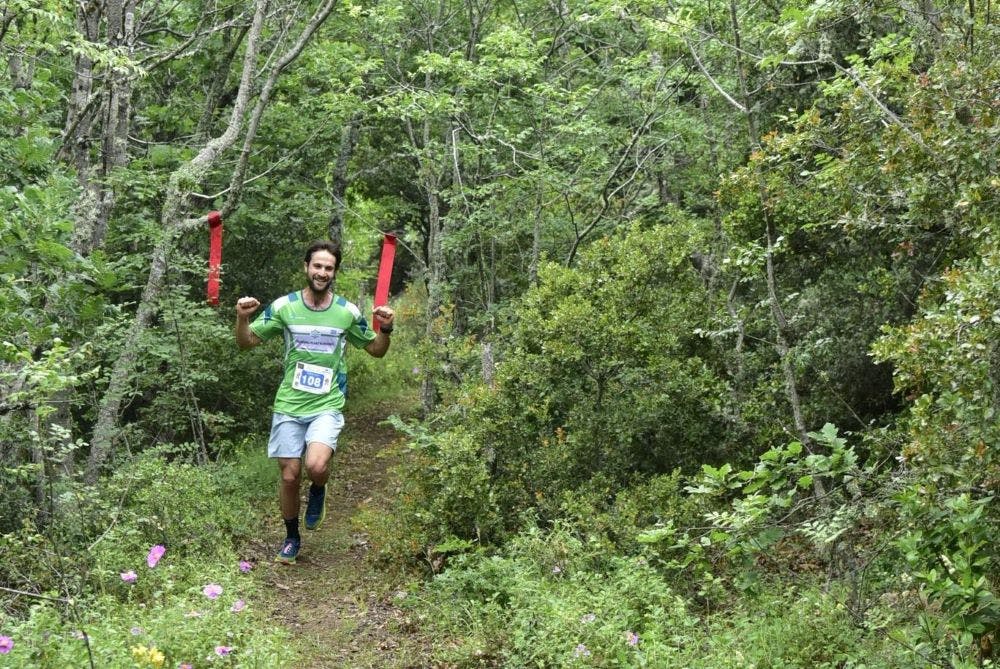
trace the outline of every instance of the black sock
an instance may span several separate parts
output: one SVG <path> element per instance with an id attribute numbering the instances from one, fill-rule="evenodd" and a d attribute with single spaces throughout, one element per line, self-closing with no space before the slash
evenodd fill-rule
<path id="1" fill-rule="evenodd" d="M 299 528 L 299 521 L 298 517 L 290 519 L 285 519 L 284 521 L 286 528 L 286 539 L 300 539 Z"/>
<path id="2" fill-rule="evenodd" d="M 310 483 L 310 492 L 313 494 L 318 494 L 322 493 L 325 489 L 325 485 L 323 486 L 318 486 L 314 483 Z"/>

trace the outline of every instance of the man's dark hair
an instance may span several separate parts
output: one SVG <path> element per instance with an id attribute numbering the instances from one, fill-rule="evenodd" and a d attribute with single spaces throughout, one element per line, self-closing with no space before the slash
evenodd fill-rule
<path id="1" fill-rule="evenodd" d="M 331 241 L 323 240 L 316 240 L 310 244 L 305 255 L 305 264 L 309 264 L 314 253 L 318 251 L 326 251 L 335 257 L 335 270 L 339 270 L 341 265 L 342 256 L 340 246 Z"/>

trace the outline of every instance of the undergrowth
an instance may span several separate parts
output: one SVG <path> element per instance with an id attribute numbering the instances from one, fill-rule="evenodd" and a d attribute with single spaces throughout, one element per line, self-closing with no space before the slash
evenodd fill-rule
<path id="1" fill-rule="evenodd" d="M 667 575 L 642 556 L 627 557 L 603 550 L 594 539 L 581 538 L 563 527 L 546 533 L 534 529 L 518 536 L 499 554 L 474 553 L 455 558 L 449 567 L 407 600 L 420 619 L 437 629 L 436 657 L 450 667 L 654 667 L 658 669 L 898 668 L 928 666 L 885 631 L 895 616 L 891 610 L 880 606 L 868 610 L 867 622 L 858 622 L 845 604 L 846 594 L 815 579 L 801 579 L 796 586 L 777 579 L 742 593 L 733 593 L 719 610 L 706 610 L 692 594 L 693 584 L 681 575 Z"/>
<path id="2" fill-rule="evenodd" d="M 143 454 L 96 488 L 63 481 L 50 523 L 43 527 L 25 526 L 0 538 L 0 580 L 5 588 L 0 594 L 0 636 L 6 637 L 7 652 L 0 656 L 3 669 L 86 667 L 277 667 L 292 662 L 284 631 L 266 623 L 256 605 L 259 585 L 253 564 L 240 556 L 239 548 L 254 534 L 261 496 L 273 494 L 273 470 L 258 443 L 236 446 L 230 461 L 204 465 L 193 465 L 190 455 L 173 448 Z"/>

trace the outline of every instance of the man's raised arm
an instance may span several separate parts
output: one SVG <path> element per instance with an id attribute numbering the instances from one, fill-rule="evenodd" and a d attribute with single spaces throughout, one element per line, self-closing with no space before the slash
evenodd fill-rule
<path id="1" fill-rule="evenodd" d="M 242 350 L 246 350 L 255 347 L 261 343 L 261 339 L 253 333 L 249 326 L 251 316 L 256 310 L 260 304 L 256 298 L 250 297 L 243 297 L 238 300 L 236 304 L 236 319 L 235 334 L 238 347 Z"/>
<path id="2" fill-rule="evenodd" d="M 374 309 L 374 317 L 378 322 L 380 329 L 379 333 L 365 348 L 366 352 L 374 357 L 379 358 L 383 357 L 389 349 L 390 339 L 389 335 L 392 331 L 394 316 L 394 311 L 388 306 L 382 305 Z"/>

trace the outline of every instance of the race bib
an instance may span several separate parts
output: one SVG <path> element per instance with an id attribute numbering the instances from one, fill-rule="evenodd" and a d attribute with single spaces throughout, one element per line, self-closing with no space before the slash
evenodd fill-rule
<path id="1" fill-rule="evenodd" d="M 334 371 L 329 368 L 301 362 L 297 362 L 293 377 L 292 388 L 314 394 L 326 394 L 330 392 L 334 375 Z"/>

